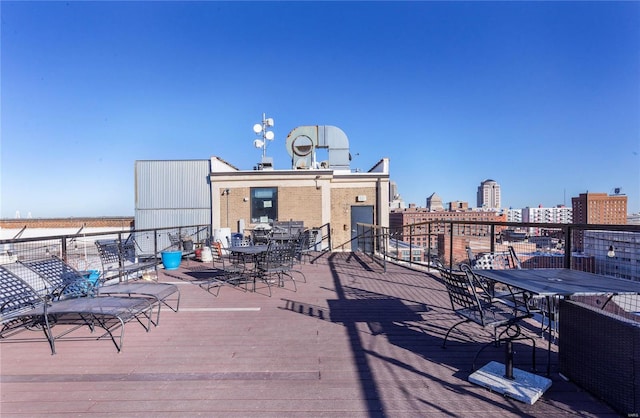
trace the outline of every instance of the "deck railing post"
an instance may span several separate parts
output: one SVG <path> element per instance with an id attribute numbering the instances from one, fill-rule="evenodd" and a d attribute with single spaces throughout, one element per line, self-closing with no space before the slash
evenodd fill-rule
<path id="1" fill-rule="evenodd" d="M 450 235 L 449 244 L 449 265 L 450 269 L 453 269 L 453 222 L 449 222 L 449 237 Z"/>
<path id="2" fill-rule="evenodd" d="M 490 226 L 490 252 L 493 253 L 495 252 L 495 224 L 492 223 Z"/>
<path id="3" fill-rule="evenodd" d="M 565 240 L 564 263 L 564 268 L 571 268 L 572 242 L 572 237 L 573 231 L 570 225 L 566 225 L 563 229 L 565 236 Z"/>
<path id="4" fill-rule="evenodd" d="M 61 257 L 65 262 L 69 261 L 67 259 L 67 236 L 63 236 L 61 239 Z"/>

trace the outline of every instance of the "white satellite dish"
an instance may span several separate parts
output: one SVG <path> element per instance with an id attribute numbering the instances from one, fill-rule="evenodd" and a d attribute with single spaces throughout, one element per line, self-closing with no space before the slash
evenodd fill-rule
<path id="1" fill-rule="evenodd" d="M 265 134 L 265 138 L 269 140 L 273 140 L 274 138 L 274 133 L 271 131 L 267 131 Z"/>
<path id="2" fill-rule="evenodd" d="M 261 124 L 255 124 L 253 127 L 253 131 L 257 134 L 261 133 L 263 129 Z"/>
<path id="3" fill-rule="evenodd" d="M 264 142 L 263 141 L 259 139 L 255 139 L 253 143 L 255 148 L 262 148 L 264 146 Z"/>

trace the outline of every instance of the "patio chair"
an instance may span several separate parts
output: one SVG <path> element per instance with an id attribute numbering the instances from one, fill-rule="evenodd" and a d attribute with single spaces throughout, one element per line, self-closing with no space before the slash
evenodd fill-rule
<path id="1" fill-rule="evenodd" d="M 151 270 L 157 271 L 159 261 L 155 258 L 148 260 L 140 260 L 136 254 L 136 242 L 132 239 L 128 239 L 124 241 L 114 240 L 97 240 L 95 244 L 98 250 L 102 266 L 101 278 L 102 282 L 117 278 L 120 281 L 126 281 L 132 278 L 136 278 L 146 271 Z"/>
<path id="2" fill-rule="evenodd" d="M 291 264 L 290 273 L 297 273 L 303 283 L 306 283 L 306 277 L 302 271 L 295 268 L 296 265 L 302 263 L 302 258 L 306 248 L 304 247 L 308 247 L 308 235 L 304 231 L 300 231 L 295 238 L 288 243 L 290 252 L 291 252 L 289 259 Z"/>
<path id="3" fill-rule="evenodd" d="M 230 285 L 234 287 L 238 287 L 244 283 L 244 290 L 248 291 L 248 284 L 254 280 L 247 267 L 246 259 L 237 254 L 233 254 L 228 252 L 224 253 L 222 243 L 218 240 L 212 244 L 212 265 L 214 269 L 211 277 L 199 285 L 211 293 L 212 289 L 216 288 L 217 292 L 215 294 L 217 297 L 220 287 L 224 285 Z"/>
<path id="4" fill-rule="evenodd" d="M 522 301 L 527 303 L 530 311 L 540 316 L 540 332 L 542 335 L 546 329 L 552 339 L 554 336 L 556 330 L 557 332 L 558 304 L 555 298 L 540 297 L 535 295 L 528 297 L 525 301 L 523 292 L 516 292 Z M 472 268 L 477 269 L 522 269 L 522 264 L 513 246 L 509 246 L 507 250 L 493 253 L 486 253 L 481 256 L 476 258 Z M 499 298 L 505 296 L 504 290 L 492 288 L 493 295 Z M 468 249 L 470 258 L 472 255 L 471 250 Z"/>
<path id="5" fill-rule="evenodd" d="M 285 287 L 285 281 L 291 281 L 293 284 L 293 291 L 297 291 L 296 282 L 292 273 L 296 272 L 293 268 L 293 262 L 295 251 L 295 242 L 290 242 L 283 244 L 278 244 L 271 240 L 266 251 L 262 256 L 257 259 L 256 270 L 256 280 L 266 284 L 269 289 L 269 296 L 271 296 L 271 285 L 276 284 L 280 287 Z"/>
<path id="6" fill-rule="evenodd" d="M 307 231 L 301 231 L 296 238 L 295 259 L 301 263 L 304 263 L 305 257 L 310 257 L 310 252 L 311 252 L 309 236 L 310 231 L 306 230 Z"/>
<path id="7" fill-rule="evenodd" d="M 178 234 L 168 233 L 168 238 L 172 247 L 176 248 L 174 249 L 182 250 L 182 243 L 179 235 Z"/>
<path id="8" fill-rule="evenodd" d="M 134 319 L 141 323 L 148 332 L 150 328 L 153 305 L 148 299 L 110 296 L 97 298 L 88 296 L 82 286 L 75 287 L 66 282 L 64 289 L 46 289 L 41 295 L 18 274 L 31 271 L 24 266 L 13 263 L 0 266 L 0 341 L 5 342 L 15 341 L 22 342 L 38 340 L 37 338 L 10 338 L 19 333 L 29 331 L 43 332 L 45 340 L 49 343 L 52 355 L 56 353 L 55 342 L 62 339 L 82 339 L 76 335 L 68 336 L 74 331 L 87 326 L 92 332 L 97 328 L 101 328 L 106 332 L 99 336 L 84 337 L 97 341 L 108 336 L 120 352 L 124 341 L 124 325 Z M 53 327 L 62 326 L 63 330 L 54 334 Z M 120 333 L 117 338 L 114 333 L 119 327 Z"/>
<path id="9" fill-rule="evenodd" d="M 478 279 L 471 268 L 464 263 L 459 270 L 440 269 L 441 276 L 447 289 L 453 311 L 463 319 L 450 327 L 445 336 L 442 347 L 446 348 L 447 341 L 452 331 L 462 324 L 472 322 L 487 330 L 491 331 L 493 338 L 491 342 L 482 346 L 475 356 L 472 363 L 472 369 L 475 370 L 475 364 L 478 357 L 484 349 L 490 345 L 497 347 L 506 342 L 508 350 L 514 340 L 529 339 L 533 344 L 532 364 L 535 370 L 535 339 L 523 334 L 520 325 L 521 321 L 532 316 L 527 305 L 519 303 L 517 297 L 513 296 L 511 303 L 506 303 L 501 299 L 496 299 L 483 282 Z"/>
<path id="10" fill-rule="evenodd" d="M 157 303 L 157 309 L 155 325 L 159 325 L 161 306 L 165 305 L 174 312 L 178 312 L 180 301 L 180 291 L 176 285 L 167 283 L 156 283 L 145 281 L 129 281 L 105 285 L 99 281 L 93 290 L 96 296 L 122 296 L 150 298 Z M 68 292 L 67 288 L 70 284 L 76 287 L 83 286 L 89 289 L 95 285 L 88 283 L 86 278 L 63 260 L 55 256 L 47 258 L 22 262 L 25 266 L 37 273 L 48 283 L 50 288 L 57 289 L 66 289 L 62 292 Z"/>
<path id="11" fill-rule="evenodd" d="M 475 269 L 507 269 L 514 268 L 521 269 L 521 264 L 513 247 L 510 245 L 506 251 L 486 252 L 474 257 L 472 250 L 468 246 L 467 249 L 468 255 L 471 267 Z"/>

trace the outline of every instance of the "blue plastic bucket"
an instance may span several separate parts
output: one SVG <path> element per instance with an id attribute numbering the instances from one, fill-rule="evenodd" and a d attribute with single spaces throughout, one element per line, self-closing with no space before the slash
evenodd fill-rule
<path id="1" fill-rule="evenodd" d="M 90 273 L 87 278 L 87 279 L 92 285 L 96 285 L 100 276 L 100 271 L 98 270 L 89 270 L 89 274 Z"/>
<path id="2" fill-rule="evenodd" d="M 175 270 L 179 267 L 182 257 L 182 251 L 163 251 L 161 254 L 162 263 L 166 271 L 167 270 Z"/>

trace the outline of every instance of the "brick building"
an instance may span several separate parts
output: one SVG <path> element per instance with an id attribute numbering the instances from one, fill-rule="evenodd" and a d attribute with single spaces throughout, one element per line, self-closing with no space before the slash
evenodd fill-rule
<path id="1" fill-rule="evenodd" d="M 327 224 L 331 224 L 331 235 L 334 246 L 339 246 L 346 242 L 345 250 L 351 250 L 350 240 L 354 237 L 357 222 L 372 224 L 379 226 L 388 226 L 389 200 L 388 159 L 381 160 L 368 172 L 337 171 L 330 169 L 254 170 L 240 170 L 213 156 L 212 161 L 212 171 L 210 175 L 213 229 L 229 228 L 233 231 L 250 230 L 261 224 L 272 224 L 274 220 L 285 221 L 291 220 L 303 221 L 305 227 L 317 228 Z"/>
<path id="2" fill-rule="evenodd" d="M 627 196 L 622 194 L 608 195 L 605 193 L 590 193 L 588 192 L 572 198 L 573 224 L 608 224 L 623 225 L 627 223 Z M 576 231 L 573 238 L 573 249 L 580 252 L 584 251 L 584 233 L 581 231 Z"/>
<path id="3" fill-rule="evenodd" d="M 394 209 L 389 212 L 389 225 L 391 233 L 399 240 L 418 246 L 431 249 L 431 254 L 437 254 L 443 257 L 442 248 L 448 247 L 450 238 L 450 227 L 447 221 L 453 221 L 472 222 L 476 221 L 495 222 L 506 222 L 506 214 L 492 211 L 443 211 L 431 212 L 427 208 L 412 207 L 404 209 Z M 488 246 L 489 226 L 467 224 L 454 226 L 454 259 L 459 260 L 466 258 L 466 247 L 483 248 Z M 502 228 L 496 228 L 496 233 L 501 232 Z M 432 221 L 432 226 L 425 224 Z"/>
<path id="4" fill-rule="evenodd" d="M 588 192 L 572 198 L 573 223 L 580 224 L 613 224 L 622 225 L 627 223 L 627 195 L 608 195 L 605 193 L 588 193 Z"/>
<path id="5" fill-rule="evenodd" d="M 243 170 L 217 156 L 204 160 L 176 161 L 136 161 L 136 226 L 145 228 L 166 227 L 181 225 L 211 224 L 213 232 L 241 233 L 248 235 L 257 228 L 268 227 L 277 221 L 302 221 L 305 228 L 325 228 L 329 224 L 333 248 L 351 250 L 351 239 L 356 236 L 356 223 L 363 223 L 388 227 L 390 194 L 389 159 L 383 158 L 367 171 L 351 170 L 348 140 L 339 128 L 332 126 L 301 126 L 289 132 L 285 145 L 291 158 L 291 169 L 275 169 L 271 158 L 263 154 L 261 162 L 251 169 Z M 318 161 L 323 151 L 329 157 L 325 160 Z"/>

